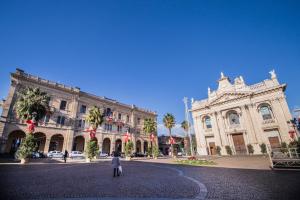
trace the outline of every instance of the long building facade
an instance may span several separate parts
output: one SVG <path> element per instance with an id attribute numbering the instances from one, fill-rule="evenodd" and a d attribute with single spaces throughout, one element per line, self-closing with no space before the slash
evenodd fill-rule
<path id="1" fill-rule="evenodd" d="M 221 155 L 227 155 L 226 146 L 230 147 L 234 154 L 249 154 L 247 145 L 251 144 L 254 149 L 254 154 L 261 154 L 261 150 L 260 145 L 264 143 L 269 149 L 280 147 L 282 142 L 290 143 L 297 136 L 296 131 L 291 122 L 292 117 L 287 103 L 285 94 L 286 84 L 280 84 L 274 70 L 270 72 L 270 78 L 254 85 L 247 85 L 242 76 L 236 77 L 233 83 L 221 72 L 221 77 L 218 82 L 218 88 L 215 92 L 208 88 L 208 98 L 200 101 L 192 101 L 192 106 L 191 110 L 197 142 L 197 152 L 201 155 L 213 155 L 217 153 L 217 147 L 221 147 Z"/>
<path id="2" fill-rule="evenodd" d="M 84 151 L 86 142 L 89 138 L 89 134 L 85 130 L 90 127 L 85 119 L 88 115 L 89 109 L 95 105 L 103 109 L 105 117 L 104 123 L 97 129 L 96 138 L 101 152 L 111 154 L 113 151 L 124 152 L 125 148 L 125 139 L 124 134 L 128 131 L 134 144 L 134 152 L 146 152 L 152 143 L 150 137 L 143 130 L 144 119 L 149 118 L 156 120 L 157 114 L 154 112 L 139 108 L 134 105 L 127 105 L 105 97 L 101 97 L 81 91 L 79 87 L 70 87 L 65 85 L 40 78 L 26 73 L 22 69 L 17 69 L 15 73 L 11 73 L 11 83 L 7 99 L 2 102 L 3 109 L 0 122 L 0 153 L 14 153 L 22 141 L 26 134 L 27 127 L 25 122 L 18 119 L 14 107 L 20 91 L 26 87 L 39 88 L 50 96 L 51 115 L 46 115 L 44 119 L 40 121 L 35 131 L 34 136 L 37 140 L 38 150 L 44 153 L 54 150 L 62 151 L 66 150 L 71 151 L 73 150 Z M 153 141 L 157 146 L 157 138 Z"/>

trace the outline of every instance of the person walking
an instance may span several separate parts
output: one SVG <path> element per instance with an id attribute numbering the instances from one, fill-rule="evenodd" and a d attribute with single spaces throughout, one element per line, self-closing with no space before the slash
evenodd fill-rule
<path id="1" fill-rule="evenodd" d="M 64 155 L 64 160 L 65 164 L 68 156 L 68 152 L 69 151 L 65 150 Z"/>
<path id="2" fill-rule="evenodd" d="M 117 176 L 115 175 L 119 176 L 119 172 L 120 160 L 118 156 L 118 153 L 116 152 L 115 151 L 114 156 L 112 160 L 112 166 L 114 171 L 113 172 L 113 177 Z"/>

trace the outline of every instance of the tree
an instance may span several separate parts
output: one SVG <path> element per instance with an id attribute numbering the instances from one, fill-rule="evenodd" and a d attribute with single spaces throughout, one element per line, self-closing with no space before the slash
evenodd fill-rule
<path id="1" fill-rule="evenodd" d="M 151 118 L 146 118 L 144 121 L 143 131 L 150 136 L 152 134 L 156 135 L 157 129 L 157 124 L 155 120 Z M 152 142 L 152 137 L 151 140 L 151 148 L 150 153 L 152 150 L 153 145 Z M 153 152 L 152 153 L 153 155 Z"/>
<path id="2" fill-rule="evenodd" d="M 29 157 L 36 147 L 36 143 L 33 135 L 34 131 L 34 127 L 38 124 L 37 122 L 43 118 L 47 113 L 50 113 L 50 109 L 49 104 L 50 98 L 47 93 L 43 92 L 38 88 L 26 88 L 18 94 L 18 96 L 16 103 L 15 108 L 18 118 L 26 121 L 28 128 L 26 136 L 20 146 L 17 152 L 17 158 L 21 159 L 21 163 L 24 164 L 26 160 L 25 159 Z"/>
<path id="3" fill-rule="evenodd" d="M 91 126 L 89 130 L 88 131 L 90 134 L 90 141 L 87 142 L 87 149 L 86 153 L 89 160 L 87 160 L 88 162 L 97 155 L 98 151 L 98 145 L 96 141 L 95 142 L 95 137 L 96 131 L 99 126 L 101 126 L 104 121 L 104 117 L 103 113 L 98 106 L 93 106 L 89 111 L 89 113 L 86 119 L 90 124 Z"/>
<path id="4" fill-rule="evenodd" d="M 186 141 L 188 141 L 188 143 L 186 147 L 185 148 L 186 152 L 190 152 L 190 154 L 193 154 L 193 147 L 192 147 L 193 145 L 191 144 L 192 142 L 191 136 L 189 135 L 188 131 L 190 127 L 189 123 L 185 120 L 181 123 L 181 128 L 183 128 L 183 129 L 186 133 Z"/>
<path id="5" fill-rule="evenodd" d="M 175 123 L 175 118 L 172 114 L 168 113 L 164 116 L 163 120 L 164 126 L 168 129 L 170 138 L 170 140 L 172 139 L 172 135 L 171 130 L 175 125 L 176 121 Z M 174 151 L 173 153 L 173 144 L 171 141 L 171 153 L 173 156 Z"/>
<path id="6" fill-rule="evenodd" d="M 125 145 L 125 154 L 126 158 L 130 158 L 132 151 L 134 146 L 132 141 L 129 140 Z"/>

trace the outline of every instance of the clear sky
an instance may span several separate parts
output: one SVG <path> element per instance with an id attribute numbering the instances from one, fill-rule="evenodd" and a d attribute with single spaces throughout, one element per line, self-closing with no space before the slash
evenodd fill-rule
<path id="1" fill-rule="evenodd" d="M 0 0 L 0 98 L 6 98 L 9 85 L 9 73 L 19 67 L 32 74 L 73 86 L 78 86 L 84 91 L 112 98 L 122 102 L 158 111 L 158 122 L 161 123 L 163 114 L 169 112 L 174 114 L 179 124 L 184 118 L 184 106 L 182 100 L 184 96 L 200 99 L 207 97 L 207 86 L 216 89 L 221 70 L 232 79 L 241 74 L 249 85 L 269 78 L 268 72 L 275 68 L 280 82 L 289 84 L 286 93 L 291 110 L 300 105 L 299 85 L 300 65 L 300 1 L 269 1 L 265 0 L 253 1 L 230 0 L 218 1 L 190 1 L 136 0 L 104 1 L 48 0 L 26 1 Z"/>

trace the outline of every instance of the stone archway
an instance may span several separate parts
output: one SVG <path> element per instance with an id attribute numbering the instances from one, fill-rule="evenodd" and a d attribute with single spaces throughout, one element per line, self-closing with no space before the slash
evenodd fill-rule
<path id="1" fill-rule="evenodd" d="M 85 140 L 86 139 L 82 136 L 76 136 L 74 139 L 72 150 L 75 151 L 79 151 L 84 152 Z"/>
<path id="2" fill-rule="evenodd" d="M 102 148 L 102 153 L 106 153 L 110 155 L 110 150 L 111 142 L 109 138 L 105 138 L 103 141 Z"/>
<path id="3" fill-rule="evenodd" d="M 8 139 L 6 145 L 5 153 L 11 153 L 9 154 L 14 155 L 17 150 L 19 147 L 21 143 L 23 138 L 26 136 L 25 132 L 24 132 L 21 130 L 16 130 L 14 131 L 13 131 L 9 134 Z"/>
<path id="4" fill-rule="evenodd" d="M 142 141 L 138 140 L 136 142 L 136 153 L 140 153 L 141 151 L 141 142 Z"/>
<path id="5" fill-rule="evenodd" d="M 148 141 L 144 141 L 144 153 L 147 153 L 148 151 Z"/>
<path id="6" fill-rule="evenodd" d="M 62 134 L 55 134 L 57 135 L 53 135 L 51 138 L 49 147 L 49 151 L 55 151 L 53 150 L 61 151 L 62 153 L 63 148 L 64 138 Z"/>
<path id="7" fill-rule="evenodd" d="M 117 139 L 115 142 L 115 152 L 117 153 L 121 153 L 122 151 L 122 140 L 121 139 Z"/>
<path id="8" fill-rule="evenodd" d="M 36 140 L 37 147 L 36 150 L 40 152 L 44 152 L 46 140 L 46 135 L 44 133 L 40 132 L 36 132 L 35 134 L 34 132 L 34 137 Z"/>

